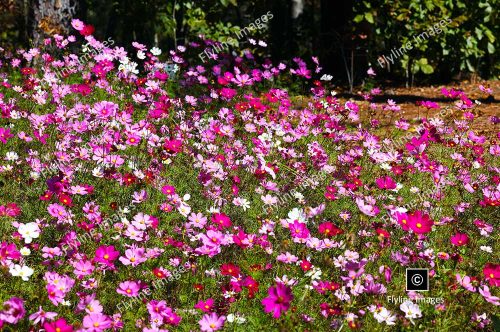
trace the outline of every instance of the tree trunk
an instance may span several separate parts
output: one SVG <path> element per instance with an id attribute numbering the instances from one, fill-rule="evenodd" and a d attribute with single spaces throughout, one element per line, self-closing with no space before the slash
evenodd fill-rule
<path id="1" fill-rule="evenodd" d="M 44 38 L 48 36 L 52 36 L 55 34 L 68 34 L 71 21 L 76 12 L 77 0 L 31 0 L 30 2 L 33 10 L 33 22 L 32 39 L 33 45 L 38 46 L 42 44 Z"/>

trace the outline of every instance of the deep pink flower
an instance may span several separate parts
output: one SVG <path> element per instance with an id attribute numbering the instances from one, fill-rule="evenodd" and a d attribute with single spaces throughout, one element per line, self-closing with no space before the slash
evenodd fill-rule
<path id="1" fill-rule="evenodd" d="M 170 153 L 179 153 L 182 149 L 182 141 L 175 139 L 171 140 L 166 140 L 163 146 L 164 146 L 165 150 Z"/>
<path id="2" fill-rule="evenodd" d="M 9 128 L 1 128 L 0 126 L 0 142 L 6 144 L 8 139 L 12 137 L 14 136 L 11 133 Z"/>
<path id="3" fill-rule="evenodd" d="M 434 223 L 427 214 L 422 214 L 422 212 L 421 211 L 417 211 L 409 215 L 409 226 L 413 231 L 414 232 L 418 234 L 423 234 L 431 232 Z"/>
<path id="4" fill-rule="evenodd" d="M 282 312 L 286 312 L 290 306 L 290 302 L 294 299 L 291 289 L 287 286 L 281 283 L 277 283 L 276 286 L 270 287 L 268 291 L 269 296 L 263 299 L 261 302 L 264 307 L 264 311 L 267 313 L 273 312 L 273 318 L 279 318 Z"/>
<path id="5" fill-rule="evenodd" d="M 44 323 L 44 329 L 48 332 L 73 332 L 73 328 L 72 326 L 67 324 L 66 320 L 63 318 L 59 318 L 57 321 L 48 323 Z"/>
<path id="6" fill-rule="evenodd" d="M 220 230 L 224 229 L 225 228 L 231 227 L 232 224 L 230 218 L 226 215 L 223 213 L 216 213 L 212 216 L 211 221 L 217 225 Z"/>
<path id="7" fill-rule="evenodd" d="M 168 195 L 174 195 L 175 193 L 175 187 L 167 185 L 165 186 L 163 186 L 161 190 L 163 194 Z"/>
<path id="8" fill-rule="evenodd" d="M 213 307 L 214 301 L 212 298 L 210 298 L 205 301 L 202 300 L 197 303 L 194 307 L 195 309 L 199 309 L 204 312 L 209 312 L 211 311 Z"/>
<path id="9" fill-rule="evenodd" d="M 14 203 L 8 203 L 6 206 L 2 205 L 0 207 L 0 217 L 3 216 L 15 217 L 19 215 L 21 213 L 21 209 Z"/>
<path id="10" fill-rule="evenodd" d="M 500 287 L 500 264 L 496 264 L 488 263 L 484 266 L 483 271 L 483 273 L 486 279 L 487 280 L 488 280 L 490 285 Z"/>
<path id="11" fill-rule="evenodd" d="M 381 177 L 376 180 L 376 183 L 379 189 L 387 189 L 391 190 L 396 188 L 397 186 L 396 182 L 390 177 L 388 176 L 384 176 L 386 177 Z"/>
<path id="12" fill-rule="evenodd" d="M 460 246 L 467 245 L 469 241 L 469 238 L 467 234 L 463 233 L 457 233 L 453 235 L 452 235 L 450 239 L 452 244 L 458 246 Z"/>
<path id="13" fill-rule="evenodd" d="M 290 223 L 289 225 L 289 229 L 291 233 L 291 236 L 295 238 L 308 238 L 310 234 L 310 233 L 305 224 L 300 222 L 294 219 L 294 223 Z"/>
<path id="14" fill-rule="evenodd" d="M 115 260 L 119 257 L 120 253 L 119 252 L 115 250 L 114 246 L 104 246 L 104 245 L 99 247 L 96 251 L 95 258 L 93 259 L 97 262 L 103 263 L 109 266 L 112 266 L 114 261 Z"/>
<path id="15" fill-rule="evenodd" d="M 397 221 L 404 231 L 409 231 L 410 229 L 409 222 L 409 218 L 408 214 L 400 212 L 396 212 L 394 215 Z"/>

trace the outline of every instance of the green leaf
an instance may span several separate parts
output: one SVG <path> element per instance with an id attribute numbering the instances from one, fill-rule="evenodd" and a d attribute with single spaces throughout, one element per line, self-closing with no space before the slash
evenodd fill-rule
<path id="1" fill-rule="evenodd" d="M 495 37 L 489 29 L 486 29 L 484 32 L 484 33 L 487 37 L 489 41 L 489 42 L 493 43 L 494 42 L 496 38 Z"/>
<path id="2" fill-rule="evenodd" d="M 372 13 L 369 12 L 365 14 L 365 18 L 368 22 L 373 24 L 374 23 L 374 19 Z"/>
<path id="3" fill-rule="evenodd" d="M 356 23 L 358 23 L 362 21 L 364 17 L 362 14 L 359 14 L 355 16 L 354 21 Z"/>
<path id="4" fill-rule="evenodd" d="M 427 58 L 420 58 L 418 62 L 422 65 L 427 65 L 428 63 L 428 62 Z"/>
<path id="5" fill-rule="evenodd" d="M 493 44 L 489 42 L 488 41 L 487 47 L 488 51 L 490 54 L 494 54 L 495 52 L 495 48 Z"/>
<path id="6" fill-rule="evenodd" d="M 432 74 L 434 72 L 434 68 L 430 65 L 426 64 L 422 64 L 421 67 L 422 72 L 425 74 Z"/>
<path id="7" fill-rule="evenodd" d="M 482 30 L 476 27 L 475 30 L 476 36 L 477 36 L 479 40 L 481 40 L 483 36 L 483 34 Z"/>

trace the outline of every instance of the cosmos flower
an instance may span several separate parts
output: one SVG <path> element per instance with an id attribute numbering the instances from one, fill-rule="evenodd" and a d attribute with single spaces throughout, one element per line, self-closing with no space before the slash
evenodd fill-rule
<path id="1" fill-rule="evenodd" d="M 431 232 L 434 223 L 427 214 L 423 214 L 420 210 L 415 212 L 408 215 L 409 219 L 408 222 L 410 229 L 414 232 L 418 234 L 423 234 Z"/>
<path id="2" fill-rule="evenodd" d="M 140 284 L 134 281 L 126 281 L 121 283 L 120 282 L 118 289 L 117 288 L 117 293 L 128 297 L 133 297 L 138 295 L 140 290 Z"/>
<path id="3" fill-rule="evenodd" d="M 468 244 L 469 240 L 469 238 L 467 234 L 463 233 L 457 233 L 453 235 L 452 235 L 450 239 L 451 243 L 456 246 L 463 246 Z"/>
<path id="4" fill-rule="evenodd" d="M 104 245 L 99 247 L 96 251 L 94 261 L 106 264 L 108 266 L 113 266 L 113 262 L 118 258 L 120 254 L 119 252 L 115 250 L 114 246 L 106 246 Z"/>
<path id="5" fill-rule="evenodd" d="M 264 298 L 261 302 L 264 307 L 264 311 L 267 313 L 273 313 L 273 318 L 278 318 L 290 308 L 290 302 L 294 299 L 292 292 L 290 288 L 281 283 L 277 283 L 276 285 L 269 288 L 268 291 L 268 297 Z"/>
<path id="6" fill-rule="evenodd" d="M 222 328 L 224 324 L 226 317 L 222 315 L 223 316 L 218 316 L 217 314 L 213 312 L 209 314 L 205 314 L 199 322 L 200 328 L 201 331 L 208 332 L 213 332 L 218 330 Z"/>
<path id="7" fill-rule="evenodd" d="M 412 301 L 404 301 L 400 306 L 400 310 L 401 310 L 405 313 L 405 317 L 411 319 L 419 318 L 422 317 L 422 314 L 418 304 L 413 303 Z"/>
<path id="8" fill-rule="evenodd" d="M 199 309 L 203 312 L 209 312 L 211 311 L 214 304 L 214 300 L 211 298 L 210 298 L 205 301 L 199 301 L 194 307 L 194 308 Z"/>
<path id="9" fill-rule="evenodd" d="M 30 276 L 33 275 L 34 271 L 33 269 L 25 265 L 21 266 L 17 264 L 14 264 L 9 270 L 10 274 L 13 276 L 17 276 L 21 277 L 23 281 L 28 281 Z"/>
<path id="10" fill-rule="evenodd" d="M 54 322 L 47 322 L 43 324 L 44 329 L 48 332 L 72 332 L 74 331 L 72 326 L 68 324 L 64 318 L 60 318 Z"/>
<path id="11" fill-rule="evenodd" d="M 31 223 L 24 224 L 20 224 L 18 228 L 18 231 L 21 235 L 27 244 L 31 243 L 33 239 L 38 238 L 40 234 L 40 230 L 36 222 L 29 222 Z"/>

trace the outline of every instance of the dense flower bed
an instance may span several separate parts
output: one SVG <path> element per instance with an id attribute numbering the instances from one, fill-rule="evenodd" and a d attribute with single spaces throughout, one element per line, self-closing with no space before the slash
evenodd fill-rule
<path id="1" fill-rule="evenodd" d="M 165 53 L 134 42 L 135 53 L 93 39 L 93 28 L 76 19 L 72 24 L 81 36 L 47 38 L 45 48 L 1 53 L 0 99 L 1 261 L 2 269 L 0 322 L 6 330 L 87 331 L 121 330 L 130 331 L 302 330 L 317 331 L 350 329 L 381 330 L 391 326 L 400 330 L 433 329 L 437 331 L 486 328 L 492 330 L 499 303 L 500 269 L 498 251 L 498 223 L 500 219 L 500 132 L 494 137 L 484 136 L 471 129 L 481 107 L 460 91 L 444 89 L 443 96 L 456 100 L 453 109 L 444 109 L 445 117 L 422 118 L 418 123 L 398 118 L 400 107 L 393 102 L 364 109 L 354 101 L 340 102 L 320 78 L 321 67 L 314 57 L 310 65 L 298 58 L 290 65 L 274 64 L 255 55 L 266 43 L 254 42 L 257 52 L 245 51 L 241 57 L 220 53 L 204 65 L 196 64 L 196 55 L 213 42 L 201 40 Z M 430 292 L 405 291 L 405 268 L 429 268 Z M 309 86 L 310 94 L 299 108 L 286 89 L 287 85 Z M 386 129 L 369 112 L 393 113 L 395 121 Z M 85 37 L 84 54 L 69 54 L 72 44 Z M 435 101 L 421 101 L 422 109 L 442 109 Z M 381 90 L 373 89 L 363 97 L 368 101 Z M 493 116 L 491 127 L 499 122 Z"/>

